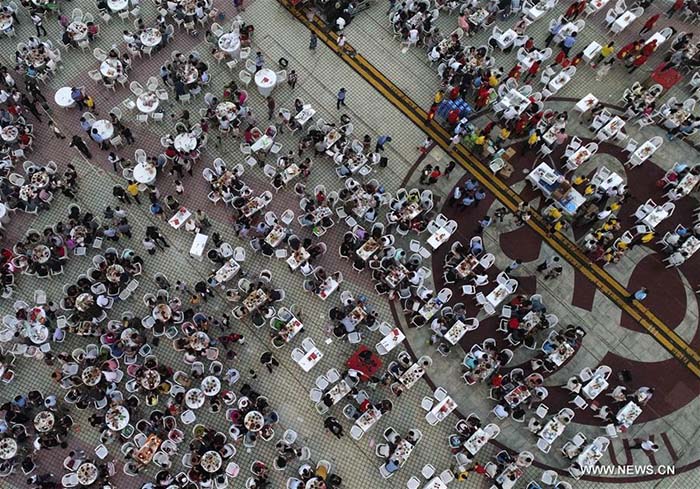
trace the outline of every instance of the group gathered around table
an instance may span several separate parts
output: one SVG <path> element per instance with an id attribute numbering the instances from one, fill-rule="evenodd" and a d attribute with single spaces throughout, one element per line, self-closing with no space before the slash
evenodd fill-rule
<path id="1" fill-rule="evenodd" d="M 578 480 L 605 456 L 611 441 L 629 431 L 654 395 L 654 387 L 634 386 L 627 372 L 591 363 L 560 385 L 546 385 L 548 376 L 564 369 L 581 348 L 590 325 L 561 324 L 539 293 L 524 293 L 517 277 L 518 259 L 500 271 L 484 231 L 497 217 L 486 216 L 470 231 L 448 216 L 480 204 L 488 192 L 471 175 L 452 188 L 444 202 L 427 186 L 441 176 L 439 169 L 427 168 L 416 184 L 394 190 L 382 181 L 391 137 L 358 134 L 350 114 L 319 118 L 322 109 L 294 92 L 288 108 L 277 106 L 272 96 L 296 83 L 295 70 L 273 69 L 253 43 L 254 28 L 239 16 L 221 26 L 223 15 L 212 0 L 156 0 L 157 15 L 142 18 L 137 1 L 96 0 L 94 13 L 53 1 L 35 0 L 1 7 L 0 29 L 9 39 L 17 36 L 18 10 L 29 12 L 38 34 L 18 43 L 12 67 L 0 66 L 0 230 L 3 236 L 16 211 L 35 215 L 50 208 L 58 192 L 70 199 L 62 218 L 49 226 L 33 223 L 12 242 L 4 241 L 1 256 L 2 298 L 7 305 L 0 328 L 0 380 L 7 385 L 25 374 L 23 360 L 42 360 L 53 369 L 51 391 L 32 390 L 0 402 L 0 479 L 22 472 L 34 487 L 119 487 L 118 476 L 135 477 L 142 488 L 243 488 L 270 488 L 273 473 L 282 471 L 289 489 L 343 488 L 340 473 L 323 453 L 313 453 L 290 419 L 282 419 L 251 366 L 237 360 L 246 328 L 264 343 L 260 364 L 273 374 L 283 354 L 291 357 L 293 374 L 310 381 L 308 394 L 319 425 L 341 439 L 346 425 L 353 440 L 372 437 L 379 476 L 387 480 L 404 468 L 412 453 L 424 451 L 424 432 L 459 417 L 447 443 L 456 463 L 440 470 L 428 463 L 406 483 L 410 489 L 443 489 L 477 471 L 499 489 L 509 489 L 554 448 L 566 461 L 559 472 L 547 470 L 527 488 L 571 489 L 562 474 Z M 700 180 L 700 163 L 678 160 L 656 183 L 658 195 L 643 201 L 629 219 L 619 213 L 630 194 L 625 177 L 604 166 L 586 170 L 603 145 L 620 144 L 628 171 L 639 173 L 662 146 L 677 138 L 690 141 L 700 126 L 696 105 L 700 84 L 700 50 L 692 32 L 657 26 L 648 1 L 628 7 L 620 0 L 603 16 L 612 36 L 647 18 L 637 40 L 620 47 L 606 38 L 579 47 L 577 37 L 609 1 L 574 1 L 563 15 L 549 15 L 558 2 L 421 2 L 391 2 L 390 24 L 405 51 L 423 48 L 441 83 L 427 116 L 450 130 L 450 151 L 459 143 L 485 158 L 491 171 L 509 177 L 515 137 L 534 161 L 525 181 L 547 199 L 539 213 L 551 232 L 585 226 L 578 243 L 596 264 L 615 264 L 637 243 L 656 245 L 668 266 L 682 266 L 700 247 L 700 222 L 682 222 L 663 232 L 679 201 L 694 193 Z M 35 125 L 49 115 L 44 86 L 76 51 L 88 49 L 94 58 L 88 74 L 99 88 L 70 85 L 57 89 L 51 102 L 74 118 L 69 145 L 94 163 L 91 147 L 97 147 L 116 174 L 111 194 L 117 202 L 96 210 L 75 203 L 79 177 L 74 165 L 38 161 Z M 552 98 L 590 64 L 599 80 L 620 63 L 632 74 L 658 52 L 666 55 L 645 81 L 631 83 L 614 108 L 591 93 L 571 104 L 571 112 L 552 109 Z M 490 413 L 459 413 L 460 396 L 426 378 L 433 371 L 436 362 L 458 362 L 466 389 L 486 388 Z M 192 242 L 187 259 L 208 264 L 204 275 L 170 277 L 150 267 L 150 257 L 171 247 L 161 229 Z M 310 316 L 286 296 L 298 282 L 311 301 L 327 303 L 326 342 L 314 342 Z M 532 445 L 532 450 L 478 453 L 501 433 L 499 423 L 510 418 Z M 75 410 L 89 412 L 89 425 L 99 432 L 99 445 L 81 450 Z M 206 51 L 182 52 L 168 47 L 182 31 L 194 35 L 205 29 Z M 372 428 L 400 408 L 418 412 L 410 429 Z M 60 474 L 47 473 L 38 451 L 71 447 Z M 128 209 L 143 200 L 147 209 L 144 239 L 134 244 Z M 113 16 L 126 21 L 120 41 L 103 50 L 99 38 Z M 133 122 L 160 125 L 160 145 L 142 145 Z M 128 92 L 127 99 L 98 113 L 95 106 L 100 89 Z M 26 286 L 32 277 L 64 283 L 59 297 Z M 203 205 L 224 209 L 227 233 L 215 232 Z M 289 276 L 273 276 L 272 266 L 253 272 L 250 255 L 279 262 Z M 550 281 L 563 272 L 557 257 L 548 257 L 536 268 Z M 214 62 L 235 73 L 220 90 L 211 87 Z M 669 11 L 697 21 L 697 3 L 678 0 Z M 183 195 L 194 180 L 207 187 L 196 210 Z M 435 353 L 417 356 L 406 342 L 408 328 Z M 419 404 L 410 405 L 406 392 L 425 381 L 433 387 Z M 600 436 L 587 436 L 572 422 L 591 413 Z M 667 133 L 635 141 L 625 129 L 658 127 Z M 439 15 L 455 14 L 456 29 L 445 36 L 435 26 Z M 327 352 L 334 341 L 353 352 L 330 366 Z M 367 279 L 368 291 L 350 291 L 344 280 L 349 273 Z M 333 188 L 309 184 L 310 175 L 326 172 L 339 183 Z M 550 19 L 545 41 L 527 35 L 529 25 Z M 510 72 L 497 67 L 496 51 L 515 54 Z M 42 21 L 59 23 L 62 37 L 51 42 Z M 141 76 L 139 69 L 151 57 L 159 58 L 159 71 Z M 523 225 L 534 211 L 523 202 L 513 216 Z M 342 30 L 346 17 L 327 8 L 326 19 Z M 253 113 L 252 100 L 265 99 L 268 119 Z M 402 320 L 385 316 L 384 301 L 393 301 Z M 685 98 L 666 96 L 674 85 L 688 85 Z M 273 460 L 262 460 L 257 444 L 273 446 Z M 483 46 L 469 41 L 482 30 L 491 33 Z M 591 133 L 584 139 L 568 134 L 574 124 Z M 225 311 L 207 304 L 215 295 L 224 299 Z M 249 468 L 240 465 L 242 451 L 256 458 Z M 51 118 L 51 137 L 67 139 Z M 487 122 L 482 128 L 473 114 L 484 108 Z M 218 151 L 232 140 L 236 155 Z M 166 174 L 176 177 L 173 190 L 166 190 Z M 495 24 L 515 17 L 510 28 Z"/>

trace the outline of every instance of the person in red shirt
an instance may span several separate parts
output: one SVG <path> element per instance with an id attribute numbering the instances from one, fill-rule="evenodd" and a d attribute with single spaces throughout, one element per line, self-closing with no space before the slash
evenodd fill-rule
<path id="1" fill-rule="evenodd" d="M 456 100 L 459 96 L 460 87 L 457 85 L 450 90 L 449 94 L 449 98 L 452 100 Z"/>
<path id="2" fill-rule="evenodd" d="M 453 126 L 457 124 L 459 122 L 460 118 L 460 113 L 459 109 L 452 109 L 448 114 L 447 120 L 450 125 Z"/>
<path id="3" fill-rule="evenodd" d="M 503 376 L 500 374 L 496 374 L 498 375 L 493 376 L 491 380 L 491 385 L 496 388 L 501 387 L 501 386 L 503 382 Z"/>
<path id="4" fill-rule="evenodd" d="M 439 106 L 439 104 L 432 104 L 427 114 L 426 121 L 428 124 L 432 123 Z"/>
<path id="5" fill-rule="evenodd" d="M 438 166 L 436 166 L 431 172 L 429 175 L 429 179 L 428 183 L 432 184 L 433 183 L 437 182 L 438 179 L 442 174 Z"/>
<path id="6" fill-rule="evenodd" d="M 578 1 L 574 1 L 567 9 L 564 15 L 564 17 L 569 21 L 571 21 L 576 20 L 575 19 L 578 14 Z"/>
<path id="7" fill-rule="evenodd" d="M 628 70 L 628 73 L 632 73 L 641 66 L 648 60 L 648 56 L 643 54 L 636 55 L 638 56 L 634 58 L 632 64 Z"/>
<path id="8" fill-rule="evenodd" d="M 535 75 L 538 71 L 541 65 L 541 61 L 535 61 L 528 69 L 523 78 L 522 82 L 525 83 L 531 77 Z"/>
<path id="9" fill-rule="evenodd" d="M 648 57 L 652 55 L 657 48 L 657 42 L 655 39 L 643 46 L 640 53 Z"/>
<path id="10" fill-rule="evenodd" d="M 618 59 L 623 60 L 630 56 L 635 54 L 641 47 L 643 41 L 637 40 L 626 45 L 618 52 L 617 57 Z"/>
<path id="11" fill-rule="evenodd" d="M 515 79 L 516 81 L 520 79 L 521 73 L 521 66 L 517 63 L 510 71 L 507 76 L 506 79 L 511 78 Z"/>
<path id="12" fill-rule="evenodd" d="M 478 109 L 482 108 L 486 106 L 489 99 L 490 89 L 487 84 L 483 84 L 478 91 L 475 104 Z"/>
<path id="13" fill-rule="evenodd" d="M 685 0 L 675 0 L 674 4 L 671 7 L 666 13 L 666 17 L 670 18 L 677 12 L 683 9 L 685 5 Z"/>
<path id="14" fill-rule="evenodd" d="M 534 42 L 534 40 L 531 36 L 526 42 L 524 46 L 524 47 L 527 52 L 531 52 L 534 48 L 535 47 Z"/>
<path id="15" fill-rule="evenodd" d="M 639 33 L 640 35 L 645 33 L 651 30 L 660 17 L 661 14 L 657 13 L 648 19 L 643 26 Z"/>

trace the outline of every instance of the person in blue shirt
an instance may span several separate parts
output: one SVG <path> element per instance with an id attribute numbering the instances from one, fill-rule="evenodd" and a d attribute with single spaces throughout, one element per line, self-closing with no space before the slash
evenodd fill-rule
<path id="1" fill-rule="evenodd" d="M 627 300 L 630 304 L 631 303 L 635 300 L 639 301 L 640 302 L 646 299 L 646 298 L 648 294 L 648 290 L 646 287 L 642 287 L 639 289 L 629 296 L 628 296 Z"/>
<path id="2" fill-rule="evenodd" d="M 400 467 L 396 460 L 390 459 L 385 465 L 387 472 L 392 473 L 397 471 Z"/>
<path id="3" fill-rule="evenodd" d="M 385 144 L 392 141 L 392 138 L 388 135 L 382 135 L 378 137 L 375 148 L 375 152 L 383 151 L 384 149 L 384 144 Z"/>
<path id="4" fill-rule="evenodd" d="M 569 56 L 569 52 L 570 50 L 574 45 L 576 41 L 577 32 L 574 32 L 569 35 L 565 37 L 561 44 L 562 51 L 566 54 L 567 58 Z"/>

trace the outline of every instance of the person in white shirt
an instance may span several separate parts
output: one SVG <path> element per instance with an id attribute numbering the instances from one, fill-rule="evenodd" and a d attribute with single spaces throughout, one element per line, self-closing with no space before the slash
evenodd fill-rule
<path id="1" fill-rule="evenodd" d="M 659 446 L 648 439 L 647 439 L 643 441 L 634 446 L 631 446 L 630 449 L 641 449 L 648 453 L 653 453 L 658 451 L 659 450 Z"/>

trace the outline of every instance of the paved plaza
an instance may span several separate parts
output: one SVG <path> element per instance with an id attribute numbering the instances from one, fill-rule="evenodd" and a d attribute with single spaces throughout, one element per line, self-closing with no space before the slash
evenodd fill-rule
<path id="1" fill-rule="evenodd" d="M 33 305 L 37 289 L 57 304 L 107 247 L 132 250 L 144 260 L 137 290 L 125 300 L 116 299 L 101 327 L 130 313 L 137 318 L 150 317 L 151 307 L 141 298 L 160 289 L 154 274 L 164 274 L 185 306 L 215 318 L 231 316 L 230 328 L 210 327 L 211 339 L 237 332 L 244 337 L 229 358 L 219 343 L 223 372 L 236 368 L 241 378 L 223 387 L 237 393 L 244 383 L 265 396 L 278 418 L 271 441 L 233 442 L 239 475 L 227 478 L 228 487 L 245 488 L 256 460 L 269 466 L 269 488 L 282 489 L 303 463 L 328 461 L 346 489 L 403 488 L 412 476 L 428 487 L 421 471 L 429 463 L 440 473 L 463 465 L 450 443 L 459 421 L 476 413 L 484 425 L 495 423 L 501 431 L 472 458 L 481 466 L 493 461 L 499 452 L 532 452 L 535 462 L 524 465 L 514 488 L 525 489 L 534 480 L 544 489 L 543 472 L 554 470 L 560 480 L 577 488 L 627 487 L 690 488 L 700 484 L 700 338 L 699 323 L 700 259 L 697 254 L 670 268 L 659 241 L 680 224 L 692 229 L 698 219 L 698 187 L 676 202 L 673 214 L 656 227 L 654 240 L 629 248 L 617 263 L 595 264 L 581 248 L 591 227 L 573 225 L 553 231 L 542 215 L 551 203 L 526 177 L 541 161 L 560 162 L 565 144 L 546 156 L 527 149 L 527 135 L 509 138 L 502 146 L 509 154 L 510 175 L 492 173 L 487 166 L 494 159 L 466 140 L 451 148 L 443 115 L 426 125 L 426 116 L 441 81 L 423 46 L 403 47 L 388 18 L 389 2 L 374 0 L 343 29 L 351 56 L 340 51 L 321 14 L 309 6 L 301 10 L 275 0 L 253 0 L 237 13 L 231 1 L 212 0 L 224 20 L 214 19 L 228 31 L 236 16 L 254 28 L 250 61 L 260 51 L 268 68 L 294 70 L 299 80 L 293 89 L 285 82 L 274 88 L 275 116 L 282 107 L 293 111 L 296 98 L 316 109 L 313 121 L 342 126 L 341 114 L 350 118 L 355 140 L 370 135 L 372 150 L 379 136 L 391 135 L 382 152 L 388 163 L 369 166 L 368 175 L 354 175 L 362 184 L 374 179 L 386 193 L 396 197 L 401 189 L 432 190 L 432 218 L 441 213 L 459 227 L 437 250 L 428 246 L 429 233 L 396 233 L 393 247 L 413 256 L 414 239 L 428 250 L 420 265 L 429 271 L 423 285 L 432 291 L 451 290 L 446 306 L 462 305 L 480 324 L 444 351 L 430 326 L 416 327 L 400 299 L 379 292 L 370 266 L 359 272 L 338 254 L 350 226 L 333 212 L 334 224 L 317 235 L 297 220 L 305 213 L 292 183 L 276 191 L 264 163 L 274 165 L 277 155 L 269 154 L 263 164 L 248 164 L 241 150 L 245 125 L 239 137 L 212 129 L 191 174 L 181 178 L 185 193 L 175 195 L 175 175 L 160 169 L 154 184 L 162 200 L 172 194 L 185 209 L 205 211 L 212 226 L 201 232 L 247 251 L 240 276 L 254 281 L 264 269 L 271 272 L 271 285 L 287 294 L 277 306 L 289 308 L 304 326 L 300 334 L 279 349 L 273 343 L 275 331 L 246 317 L 235 319 L 225 292 L 236 282 L 214 288 L 208 300 L 195 305 L 173 286 L 179 280 L 190 285 L 207 280 L 221 267 L 206 256 L 214 248 L 211 238 L 200 260 L 190 256 L 195 233 L 169 225 L 170 210 L 162 221 L 151 212 L 146 191 L 140 194 L 141 203 L 121 204 L 111 191 L 115 185 L 126 187 L 128 181 L 107 161 L 110 151 L 134 161 L 137 148 L 154 157 L 164 152 L 162 138 L 173 133 L 183 110 L 188 110 L 193 123 L 206 116 L 205 92 L 221 98 L 228 83 L 239 82 L 244 60 L 232 67 L 213 58 L 202 24 L 191 32 L 177 26 L 171 43 L 135 59 L 126 84 L 108 88 L 88 74 L 101 66 L 92 49 L 124 48 L 123 30 L 134 31 L 137 18 L 152 26 L 159 13 L 155 2 L 141 2 L 139 17 L 101 19 L 94 1 L 74 0 L 57 4 L 66 16 L 77 8 L 92 13 L 101 31 L 88 48 L 61 49 L 60 69 L 38 85 L 49 103 L 41 123 L 28 113 L 34 135 L 33 150 L 24 158 L 41 165 L 55 160 L 60 175 L 72 163 L 78 175 L 74 200 L 56 191 L 50 206 L 35 215 L 16 210 L 2 226 L 2 247 L 9 250 L 31 230 L 39 232 L 67 220 L 71 204 L 105 222 L 105 206 L 126 208 L 132 235 L 65 260 L 63 275 L 41 278 L 16 271 L 11 295 L 0 300 L 1 315 L 14 317 L 13 302 L 21 300 Z M 465 355 L 489 338 L 496 338 L 499 349 L 507 347 L 499 304 L 495 315 L 487 315 L 462 288 L 465 282 L 447 280 L 444 273 L 454 241 L 467 245 L 480 231 L 485 251 L 495 255 L 484 294 L 496 285 L 497 275 L 517 259 L 520 265 L 507 275 L 518 281 L 517 295 L 538 296 L 561 330 L 573 325 L 586 331 L 570 356 L 552 370 L 537 370 L 544 378 L 549 419 L 563 408 L 575 409 L 575 417 L 547 452 L 537 448 L 538 435 L 527 428 L 535 409 L 528 410 L 524 421 L 496 416 L 489 382 L 465 383 Z M 390 400 L 393 407 L 357 440 L 349 434 L 354 422 L 342 413 L 348 398 L 321 414 L 309 394 L 319 376 L 333 367 L 343 373 L 359 345 L 335 334 L 329 310 L 340 307 L 342 291 L 360 299 L 384 322 L 399 329 L 405 340 L 381 358 L 380 378 L 405 350 L 413 363 L 426 355 L 433 359 L 421 380 L 396 396 L 389 383 L 360 383 L 372 403 Z M 17 354 L 15 337 L 1 343 L 2 367 L 15 372 L 12 381 L 0 383 L 0 405 L 36 389 L 44 396 L 55 395 L 75 421 L 63 446 L 35 452 L 36 474 L 53 473 L 57 482 L 68 472 L 63 463 L 71 450 L 82 449 L 93 459 L 95 447 L 103 443 L 115 468 L 109 482 L 114 489 L 145 487 L 162 469 L 153 463 L 143 464 L 135 475 L 125 475 L 122 434 L 106 439 L 88 420 L 98 409 L 78 409 L 64 401 L 66 391 L 50 376 L 61 368 L 57 354 L 100 343 L 101 337 L 67 333 L 64 342 L 49 342 L 53 363 L 40 351 L 32 355 Z M 242 179 L 255 196 L 270 190 L 273 199 L 259 215 L 293 211 L 292 234 L 328 247 L 313 265 L 343 275 L 341 286 L 324 300 L 306 289 L 308 278 L 281 258 L 264 256 L 249 245 L 250 238 L 233 233 L 232 206 L 209 199 L 211 187 L 202 174 L 220 157 L 229 169 L 241 163 Z M 640 143 L 659 135 L 664 143 L 642 166 L 630 169 L 624 140 L 599 141 L 597 153 L 573 173 L 589 177 L 602 167 L 619 174 L 630 192 L 617 214 L 620 224 L 615 238 L 638 224 L 634 211 L 650 198 L 661 204 L 667 191 L 656 184 L 680 161 L 692 167 L 700 164 L 699 135 L 669 140 L 664 126 L 626 123 L 625 134 Z M 575 103 L 591 93 L 614 114 L 624 113 L 623 91 L 637 81 L 648 89 L 652 72 L 663 60 L 666 45 L 631 75 L 619 61 L 601 78 L 587 62 L 579 65 L 574 79 L 546 101 L 547 109 L 568 113 L 567 133 L 586 144 L 597 139 Z M 122 101 L 133 96 L 128 83 L 156 78 L 175 50 L 187 55 L 195 50 L 208 66 L 210 81 L 189 103 L 176 102 L 172 88 L 159 107 L 163 120 L 138 121 L 139 109 L 127 110 Z M 610 433 L 592 407 L 577 410 L 565 385 L 585 368 L 611 367 L 610 387 L 597 398 L 598 406 L 613 402 L 607 394 L 620 385 L 630 394 L 645 386 L 655 391 L 634 423 Z M 136 141 L 105 152 L 80 129 L 81 110 L 57 106 L 54 94 L 63 87 L 81 87 L 96 100 L 96 119 L 106 118 L 112 107 L 120 107 Z M 610 437 L 599 466 L 634 466 L 638 469 L 572 477 L 561 446 L 579 432 L 589 441 Z M 423 433 L 405 464 L 387 479 L 379 472 L 386 459 L 375 454 L 390 426 L 403 436 L 416 428 Z M 228 435 L 232 423 L 224 409 L 197 408 L 195 424 L 180 425 L 186 440 L 172 460 L 171 475 L 188 469 L 180 462 L 198 424 Z M 304 153 L 315 161 L 309 173 L 300 178 L 312 200 L 318 185 L 338 193 L 347 187 L 331 157 Z M 14 71 L 16 44 L 36 35 L 27 7 L 19 5 L 14 36 L 0 39 L 2 61 L 23 91 L 24 74 Z M 170 337 L 143 331 L 159 363 L 175 371 L 190 371 Z M 286 469 L 273 470 L 277 442 L 288 428 L 299 434 L 295 445 L 310 449 L 310 460 L 291 460 Z M 665 17 L 673 1 L 657 0 L 648 6 L 642 18 L 662 13 L 654 32 L 670 25 L 678 32 L 700 32 L 685 16 Z M 442 386 L 458 407 L 437 423 L 428 423 L 422 403 Z M 609 40 L 603 10 L 586 17 L 576 47 Z M 522 368 L 528 375 L 548 331 L 538 333 L 538 348 L 511 347 L 515 355 L 501 374 Z M 453 190 L 474 178 L 487 193 L 477 206 L 453 205 Z M 268 127 L 268 102 L 252 81 L 246 88 L 255 126 Z M 564 13 L 571 4 L 564 0 L 527 28 L 526 34 L 542 46 L 550 20 Z M 304 338 L 311 338 L 324 356 L 307 372 L 292 357 Z M 658 98 L 684 101 L 692 96 L 691 71 Z M 281 156 L 295 150 L 308 127 L 275 135 Z M 470 114 L 469 123 L 479 129 L 494 121 L 493 140 L 502 126 L 490 106 Z M 156 226 L 170 246 L 149 255 L 141 242 L 149 226 Z M 132 424 L 167 406 L 166 392 L 151 406 L 143 399 L 131 412 Z M 495 481 L 472 470 L 463 481 L 453 480 L 446 487 L 490 488 Z M 18 464 L 11 473 L 0 474 L 0 488 L 32 487 Z M 459 164 L 434 184 L 425 183 L 420 174 L 427 164 L 444 169 L 452 159 Z M 443 36 L 456 29 L 458 12 L 443 8 L 435 22 Z M 54 46 L 60 46 L 63 30 L 54 12 L 43 21 Z M 494 51 L 489 54 L 507 74 L 517 61 L 515 52 Z M 376 353 L 383 333 L 362 327 L 360 343 Z M 638 37 L 641 19 L 613 38 L 620 48 Z M 490 26 L 462 40 L 462 45 L 485 46 L 493 30 Z M 557 255 L 562 273 L 550 278 L 537 267 Z M 337 439 L 323 425 L 328 415 L 339 419 L 346 435 Z M 82 135 L 92 154 L 90 160 L 69 145 L 72 135 Z M 534 217 L 523 225 L 514 213 L 520 201 L 529 204 Z M 270 374 L 259 358 L 270 351 L 279 363 Z M 521 17 L 515 14 L 494 23 L 505 31 Z M 645 439 L 659 445 L 655 453 L 633 448 Z M 627 297 L 644 286 L 649 295 L 639 302 Z M 336 108 L 338 89 L 346 88 L 345 107 Z M 387 223 L 388 206 L 381 206 L 375 222 Z M 30 455 L 36 433 L 30 431 L 23 455 Z M 319 35 L 318 48 L 309 50 L 311 31 Z M 493 215 L 493 222 L 481 232 L 479 220 Z M 68 138 L 55 138 L 49 120 Z M 667 476 L 659 466 L 673 466 L 676 474 Z M 539 88 L 539 73 L 529 83 Z M 176 325 L 173 338 L 184 337 Z M 11 171 L 23 174 L 21 162 Z M 369 230 L 373 223 L 356 219 Z M 427 136 L 433 140 L 419 151 Z"/>

